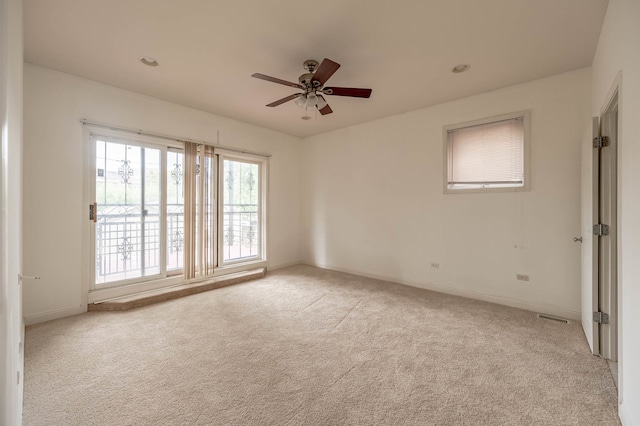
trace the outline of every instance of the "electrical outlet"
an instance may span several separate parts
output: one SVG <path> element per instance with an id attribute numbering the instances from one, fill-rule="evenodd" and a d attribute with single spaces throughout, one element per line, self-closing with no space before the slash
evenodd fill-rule
<path id="1" fill-rule="evenodd" d="M 432 262 L 431 265 L 432 269 L 433 268 L 439 269 L 440 268 L 440 264 L 436 262 Z"/>
<path id="2" fill-rule="evenodd" d="M 517 274 L 517 280 L 525 281 L 529 281 L 529 275 L 519 274 Z"/>

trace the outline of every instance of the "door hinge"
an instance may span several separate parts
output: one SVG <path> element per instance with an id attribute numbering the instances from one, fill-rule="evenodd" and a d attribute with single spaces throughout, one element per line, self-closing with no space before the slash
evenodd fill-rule
<path id="1" fill-rule="evenodd" d="M 597 224 L 593 225 L 593 234 L 597 236 L 602 236 L 609 235 L 609 226 L 604 224 Z"/>
<path id="2" fill-rule="evenodd" d="M 599 324 L 608 324 L 609 322 L 609 316 L 607 313 L 601 312 L 593 312 L 593 321 Z"/>
<path id="3" fill-rule="evenodd" d="M 599 136 L 593 138 L 593 148 L 602 148 L 608 146 L 609 146 L 609 138 L 606 136 Z"/>

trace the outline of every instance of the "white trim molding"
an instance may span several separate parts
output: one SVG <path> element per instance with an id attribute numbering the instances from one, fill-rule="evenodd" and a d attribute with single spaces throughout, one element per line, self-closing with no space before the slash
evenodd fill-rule
<path id="1" fill-rule="evenodd" d="M 25 316 L 24 321 L 26 326 L 32 325 L 44 322 L 62 318 L 75 315 L 86 313 L 87 311 L 86 305 L 78 305 L 39 313 Z"/>
<path id="2" fill-rule="evenodd" d="M 531 303 L 523 301 L 485 293 L 458 289 L 431 283 L 421 283 L 384 276 L 372 274 L 368 274 L 358 271 L 326 265 L 308 262 L 305 262 L 305 264 L 323 269 L 332 270 L 395 283 L 431 291 L 483 301 L 545 314 L 576 321 L 581 321 L 581 311 L 566 308 L 554 305 L 541 303 Z"/>

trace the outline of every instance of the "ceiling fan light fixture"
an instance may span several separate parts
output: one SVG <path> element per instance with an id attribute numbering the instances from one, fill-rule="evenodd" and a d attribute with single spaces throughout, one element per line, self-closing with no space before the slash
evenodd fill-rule
<path id="1" fill-rule="evenodd" d="M 307 103 L 307 99 L 305 94 L 302 94 L 296 98 L 294 102 L 297 106 L 304 109 Z"/>
<path id="2" fill-rule="evenodd" d="M 317 106 L 318 98 L 314 92 L 311 92 L 307 94 L 307 106 L 315 108 Z"/>
<path id="3" fill-rule="evenodd" d="M 372 89 L 345 87 L 324 87 L 328 79 L 340 68 L 340 64 L 326 58 L 319 64 L 314 60 L 305 61 L 304 66 L 308 73 L 301 75 L 298 79 L 298 83 L 288 81 L 258 73 L 252 74 L 252 77 L 271 82 L 302 90 L 302 93 L 295 93 L 273 102 L 266 105 L 268 107 L 276 107 L 285 103 L 292 101 L 299 107 L 305 110 L 305 114 L 302 119 L 307 120 L 311 118 L 308 114 L 310 108 L 317 119 L 319 113 L 323 116 L 333 113 L 333 111 L 325 99 L 325 95 L 333 95 L 346 97 L 367 98 L 371 96 Z"/>

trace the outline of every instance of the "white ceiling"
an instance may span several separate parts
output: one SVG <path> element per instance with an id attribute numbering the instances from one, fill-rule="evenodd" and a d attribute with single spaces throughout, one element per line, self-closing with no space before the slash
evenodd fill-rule
<path id="1" fill-rule="evenodd" d="M 608 0 L 325 0 L 321 3 L 279 0 L 24 0 L 25 61 L 289 134 L 304 137 L 459 98 L 591 65 Z M 292 102 L 270 109 L 264 105 L 294 93 L 295 89 L 250 77 L 257 72 L 297 83 L 305 59 L 321 60 L 326 57 L 343 65 L 326 84 L 332 86 L 373 88 L 371 99 L 326 96 L 334 113 L 306 121 L 300 119 L 304 112 Z M 154 57 L 161 63 L 158 67 L 143 66 L 137 58 L 144 55 Z M 461 74 L 451 74 L 451 67 L 461 63 L 471 63 L 471 70 Z"/>

